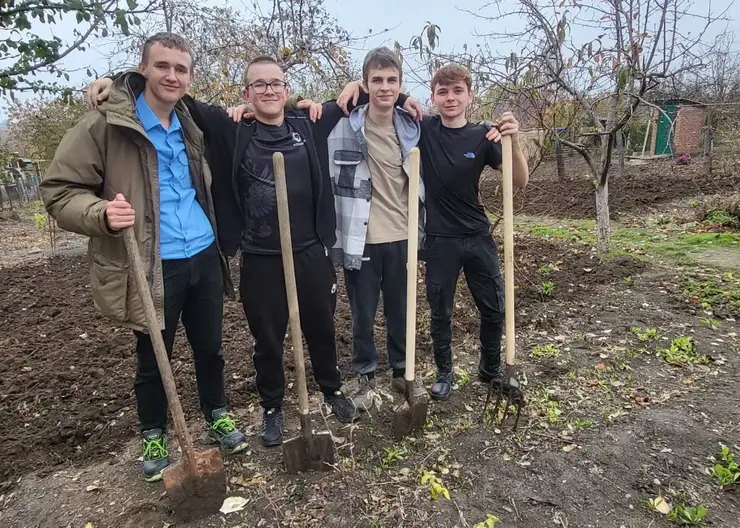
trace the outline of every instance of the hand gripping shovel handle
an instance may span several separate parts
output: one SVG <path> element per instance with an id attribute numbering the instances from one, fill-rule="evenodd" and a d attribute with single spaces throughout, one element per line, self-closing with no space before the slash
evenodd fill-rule
<path id="1" fill-rule="evenodd" d="M 286 290 L 288 303 L 291 334 L 294 352 L 294 358 L 298 391 L 299 413 L 304 417 L 309 415 L 308 397 L 300 319 L 292 246 L 284 158 L 282 152 L 275 152 L 273 156 L 274 174 L 275 182 L 283 264 Z"/>
<path id="2" fill-rule="evenodd" d="M 505 330 L 506 340 L 505 344 L 506 380 L 512 379 L 514 373 L 515 349 L 515 314 L 514 291 L 514 248 L 513 225 L 513 179 L 512 140 L 510 135 L 502 136 L 503 209 L 504 219 L 504 272 L 505 294 Z"/>
<path id="3" fill-rule="evenodd" d="M 168 357 L 145 272 L 132 226 L 123 230 L 123 236 L 130 266 L 133 273 L 133 277 L 144 311 L 146 322 L 171 413 L 176 436 L 183 454 L 184 462 L 194 471 L 196 465 L 192 438 L 187 427 Z"/>
<path id="4" fill-rule="evenodd" d="M 419 188 L 420 166 L 420 153 L 418 147 L 413 147 L 410 152 L 410 166 L 408 200 L 408 242 L 407 275 L 406 327 L 406 344 L 405 377 L 407 389 L 411 387 L 411 394 L 413 394 L 412 384 L 415 378 L 415 349 L 417 290 L 418 246 Z"/>

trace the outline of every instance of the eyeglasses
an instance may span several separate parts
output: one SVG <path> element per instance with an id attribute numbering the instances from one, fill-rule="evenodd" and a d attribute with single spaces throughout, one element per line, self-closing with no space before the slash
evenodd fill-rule
<path id="1" fill-rule="evenodd" d="M 246 86 L 253 88 L 256 94 L 264 94 L 266 91 L 269 85 L 272 89 L 273 93 L 281 93 L 286 89 L 287 83 L 283 81 L 274 81 L 270 83 L 266 83 L 262 81 L 258 81 Z"/>

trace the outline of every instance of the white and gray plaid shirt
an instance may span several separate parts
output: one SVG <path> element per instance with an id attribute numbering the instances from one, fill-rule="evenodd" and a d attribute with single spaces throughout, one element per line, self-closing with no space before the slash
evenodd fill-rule
<path id="1" fill-rule="evenodd" d="M 342 118 L 332 131 L 328 138 L 328 155 L 335 206 L 337 242 L 331 251 L 333 260 L 337 265 L 342 264 L 346 269 L 357 270 L 361 268 L 365 244 L 372 197 L 371 173 L 367 159 L 368 151 L 365 133 L 365 122 L 367 105 L 356 107 L 349 116 Z M 410 170 L 410 150 L 418 144 L 421 134 L 421 125 L 402 109 L 394 108 L 393 121 L 399 141 L 403 162 L 403 169 L 407 175 Z M 423 181 L 419 181 L 419 246 L 423 248 L 425 217 Z"/>

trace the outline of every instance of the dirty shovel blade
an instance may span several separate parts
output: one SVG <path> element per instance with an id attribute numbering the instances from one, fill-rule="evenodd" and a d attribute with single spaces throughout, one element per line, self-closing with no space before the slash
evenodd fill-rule
<path id="1" fill-rule="evenodd" d="M 423 397 L 417 398 L 410 398 L 409 401 L 405 401 L 395 410 L 393 426 L 395 440 L 400 440 L 414 432 L 422 429 L 425 423 L 428 410 L 428 399 Z"/>
<path id="2" fill-rule="evenodd" d="M 334 446 L 330 432 L 312 433 L 310 418 L 308 414 L 300 414 L 301 430 L 300 436 L 288 440 L 283 443 L 283 455 L 286 472 L 290 474 L 312 470 L 330 470 L 335 462 L 334 457 Z"/>
<path id="3" fill-rule="evenodd" d="M 311 442 L 307 442 L 303 436 L 299 436 L 288 440 L 283 443 L 283 455 L 286 472 L 290 474 L 312 470 L 331 470 L 334 463 L 334 448 L 332 439 L 330 434 L 326 433 L 312 434 Z"/>
<path id="4" fill-rule="evenodd" d="M 208 516 L 218 512 L 226 496 L 226 478 L 223 462 L 218 449 L 214 448 L 203 452 L 194 452 L 195 467 L 192 468 L 182 459 L 165 469 L 162 474 L 163 481 L 171 507 L 177 516 L 183 520 L 191 520 Z"/>

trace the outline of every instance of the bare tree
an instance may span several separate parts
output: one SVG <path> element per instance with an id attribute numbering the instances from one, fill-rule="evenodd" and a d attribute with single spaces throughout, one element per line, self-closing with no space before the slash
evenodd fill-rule
<path id="1" fill-rule="evenodd" d="M 147 36 L 167 28 L 186 37 L 191 43 L 194 57 L 195 81 L 191 87 L 191 94 L 214 103 L 228 105 L 238 103 L 241 98 L 244 67 L 248 61 L 258 55 L 267 55 L 276 58 L 284 70 L 293 89 L 318 100 L 337 94 L 347 81 L 357 79 L 358 71 L 348 58 L 348 47 L 356 45 L 372 35 L 354 37 L 341 27 L 327 11 L 322 0 L 307 0 L 300 2 L 277 0 L 273 2 L 269 11 L 263 11 L 257 3 L 252 10 L 205 6 L 194 0 L 163 0 L 162 9 L 143 20 L 139 30 L 129 39 L 119 39 L 110 57 L 111 69 L 120 68 L 122 59 L 133 65 L 138 59 L 140 45 Z"/>
<path id="2" fill-rule="evenodd" d="M 690 0 L 519 0 L 518 10 L 504 9 L 500 0 L 495 0 L 486 8 L 500 14 L 472 13 L 476 17 L 485 19 L 493 27 L 517 27 L 513 19 L 524 20 L 524 30 L 517 32 L 491 32 L 488 39 L 509 39 L 520 47 L 520 52 L 503 58 L 484 46 L 472 58 L 473 68 L 481 79 L 504 86 L 511 92 L 533 101 L 542 101 L 545 105 L 566 104 L 573 108 L 563 127 L 567 130 L 576 122 L 584 124 L 586 129 L 578 134 L 564 134 L 559 138 L 563 144 L 579 153 L 587 163 L 594 181 L 597 218 L 597 247 L 600 252 L 608 251 L 611 233 L 609 213 L 609 175 L 617 134 L 631 119 L 640 104 L 652 105 L 646 98 L 650 92 L 677 75 L 701 64 L 701 57 L 696 54 L 707 30 L 718 18 L 702 3 L 695 5 Z M 542 124 L 548 128 L 553 123 L 543 118 Z"/>

